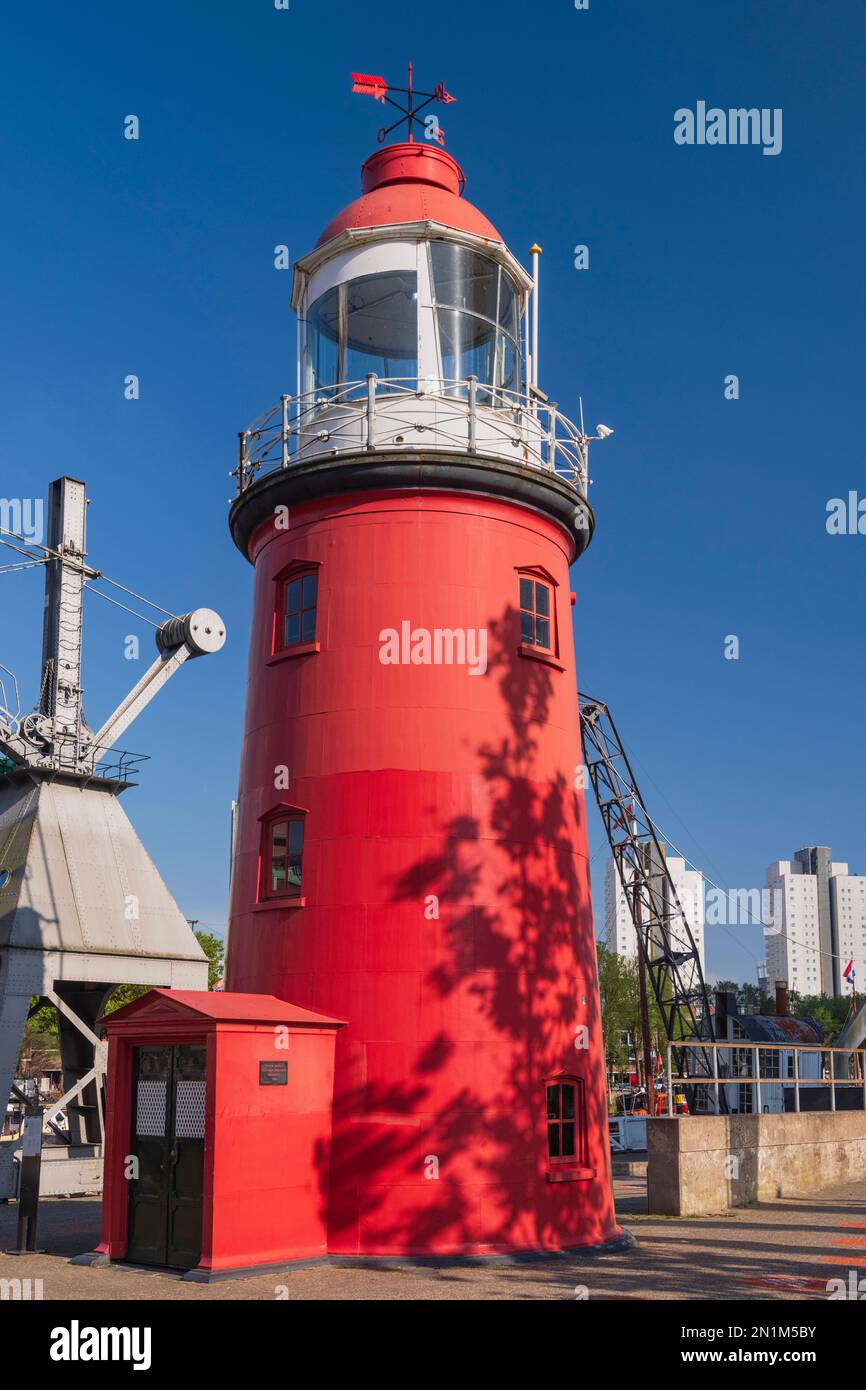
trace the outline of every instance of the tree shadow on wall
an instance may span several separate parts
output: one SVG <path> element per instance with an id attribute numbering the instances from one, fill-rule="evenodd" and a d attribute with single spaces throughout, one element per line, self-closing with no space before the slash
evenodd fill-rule
<path id="1" fill-rule="evenodd" d="M 328 1183 L 331 1232 L 354 1220 L 354 1197 L 341 1213 L 339 1194 L 363 1185 L 364 1246 L 422 1252 L 479 1244 L 478 1203 L 484 1204 L 484 1244 L 502 1246 L 555 1245 L 562 1234 L 560 1218 L 553 1220 L 546 1190 L 546 1079 L 560 1071 L 585 1077 L 587 1132 L 608 1134 L 603 1076 L 588 1073 L 588 1052 L 574 1049 L 577 1014 L 601 1047 L 591 908 L 585 862 L 576 853 L 582 834 L 582 802 L 574 790 L 575 768 L 536 769 L 557 681 L 571 678 L 518 653 L 519 613 L 510 606 L 488 626 L 488 679 L 496 680 L 506 714 L 506 733 L 476 747 L 477 770 L 487 789 L 479 817 L 461 815 L 442 825 L 431 822 L 428 833 L 441 835 L 442 851 L 421 858 L 391 884 L 391 901 L 421 903 L 435 894 L 442 919 L 424 924 L 441 933 L 436 962 L 424 975 L 426 992 L 473 1021 L 462 1029 L 464 1086 L 450 1091 L 446 1073 L 461 1042 L 445 1028 L 406 1061 L 406 1079 L 388 1088 L 367 1083 L 363 1070 L 335 1096 L 331 1175 Z M 589 1223 L 606 1208 L 605 1183 L 576 1183 L 561 1189 Z M 385 1190 L 376 1188 L 375 1170 L 387 1173 L 388 1192 L 401 1185 L 403 1210 L 384 1212 Z M 390 1115 L 388 1133 L 379 1125 L 374 1139 L 360 1119 Z M 438 1159 L 438 1178 L 426 1180 L 425 1159 Z M 477 1068 L 467 1065 L 467 1040 L 481 1059 Z M 491 888 L 491 862 L 500 881 Z"/>

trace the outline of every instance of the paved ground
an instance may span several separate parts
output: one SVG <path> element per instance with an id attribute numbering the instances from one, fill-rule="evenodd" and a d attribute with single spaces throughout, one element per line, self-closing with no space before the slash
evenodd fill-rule
<path id="1" fill-rule="evenodd" d="M 683 1220 L 645 1215 L 645 1180 L 633 1178 L 616 1181 L 620 1220 L 639 1240 L 634 1251 L 600 1258 L 572 1258 L 514 1265 L 396 1269 L 326 1267 L 205 1286 L 185 1284 L 173 1276 L 114 1268 L 105 1269 L 70 1266 L 68 1256 L 93 1248 L 98 1238 L 98 1203 L 84 1199 L 48 1199 L 40 1210 L 40 1244 L 51 1253 L 30 1257 L 0 1256 L 0 1278 L 42 1278 L 45 1300 L 270 1300 L 280 1297 L 315 1300 L 542 1300 L 575 1298 L 583 1286 L 592 1300 L 701 1299 L 824 1300 L 828 1278 L 866 1275 L 866 1181 L 835 1188 L 809 1199 L 785 1199 L 718 1217 Z M 17 1207 L 0 1204 L 0 1251 L 13 1242 Z"/>

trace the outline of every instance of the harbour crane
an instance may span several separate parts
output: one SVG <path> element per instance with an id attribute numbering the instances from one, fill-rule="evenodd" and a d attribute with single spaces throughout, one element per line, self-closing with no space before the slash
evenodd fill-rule
<path id="1" fill-rule="evenodd" d="M 701 966 L 699 951 L 666 863 L 665 854 L 608 706 L 602 700 L 580 693 L 579 704 L 583 756 L 636 935 L 639 956 L 659 1008 L 667 1041 L 677 1044 L 679 1074 L 710 1078 L 714 1076 L 714 1049 L 699 1046 L 701 1039 L 712 1039 L 712 1018 L 709 997 Z M 711 1088 L 701 1087 L 706 1102 Z M 718 1088 L 724 1107 L 724 1088 Z"/>
<path id="2" fill-rule="evenodd" d="M 156 630 L 157 658 L 95 732 L 85 720 L 81 676 L 84 589 L 103 576 L 86 561 L 86 490 L 83 481 L 63 476 L 50 484 L 46 544 L 38 547 L 45 570 L 42 667 L 36 708 L 22 717 L 15 679 L 10 697 L 0 683 L 0 1098 L 4 1106 L 15 1078 L 24 1026 L 35 1009 L 48 1002 L 57 1010 L 63 1093 L 42 1115 L 60 1138 L 56 1120 L 62 1111 L 67 1116 L 66 1155 L 75 1159 L 74 1172 L 58 1161 L 43 1165 L 42 1192 L 100 1189 L 106 1047 L 97 1035 L 96 1022 L 112 989 L 121 984 L 207 989 L 207 958 L 119 802 L 140 758 L 116 751 L 116 742 L 159 690 L 190 659 L 218 652 L 226 640 L 222 619 L 209 608 L 166 619 Z M 0 1199 L 14 1194 L 13 1145 L 0 1145 Z M 0 539 L 18 549 L 6 531 Z"/>

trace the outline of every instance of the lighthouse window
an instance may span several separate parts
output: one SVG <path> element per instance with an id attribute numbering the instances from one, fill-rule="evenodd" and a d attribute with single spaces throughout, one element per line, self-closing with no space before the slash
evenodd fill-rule
<path id="1" fill-rule="evenodd" d="M 521 641 L 525 644 L 549 651 L 553 650 L 551 621 L 552 621 L 551 589 L 549 585 L 531 577 L 520 575 L 519 582 Z"/>
<path id="2" fill-rule="evenodd" d="M 431 266 L 442 373 L 452 394 L 466 395 L 466 379 L 473 374 L 481 384 L 505 390 L 517 390 L 519 371 L 519 316 L 517 295 L 507 275 L 498 264 L 468 248 L 438 239 L 430 244 Z M 493 404 L 492 392 L 479 392 L 482 403 Z"/>
<path id="3" fill-rule="evenodd" d="M 303 817 L 282 817 L 270 821 L 265 827 L 265 838 L 263 859 L 262 896 L 266 898 L 283 897 L 299 897 L 301 893 L 301 876 L 304 828 Z"/>
<path id="4" fill-rule="evenodd" d="M 318 298 L 308 310 L 305 358 L 308 390 L 315 390 L 353 382 L 363 383 L 369 372 L 381 378 L 418 378 L 417 277 L 414 272 L 398 271 L 359 277 L 337 286 Z"/>
<path id="5" fill-rule="evenodd" d="M 554 1161 L 585 1162 L 585 1121 L 583 1087 L 582 1081 L 576 1079 L 547 1085 L 547 1103 L 548 1156 Z"/>
<path id="6" fill-rule="evenodd" d="M 294 574 L 283 582 L 282 595 L 282 611 L 280 619 L 281 647 L 287 648 L 315 641 L 316 630 L 317 592 L 317 571 Z"/>

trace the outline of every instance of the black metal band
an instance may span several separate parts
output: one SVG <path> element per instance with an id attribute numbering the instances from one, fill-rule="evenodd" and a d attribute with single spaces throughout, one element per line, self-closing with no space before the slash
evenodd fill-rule
<path id="1" fill-rule="evenodd" d="M 453 456 L 437 452 L 376 451 L 374 455 L 359 454 L 341 458 L 323 457 L 264 473 L 232 503 L 228 521 L 235 545 L 247 558 L 250 539 L 260 524 L 273 516 L 278 505 L 292 506 L 329 495 L 381 490 L 445 492 L 516 502 L 547 517 L 565 531 L 573 548 L 570 564 L 588 547 L 594 530 L 594 514 L 586 498 L 573 485 L 552 472 L 479 455 Z"/>

